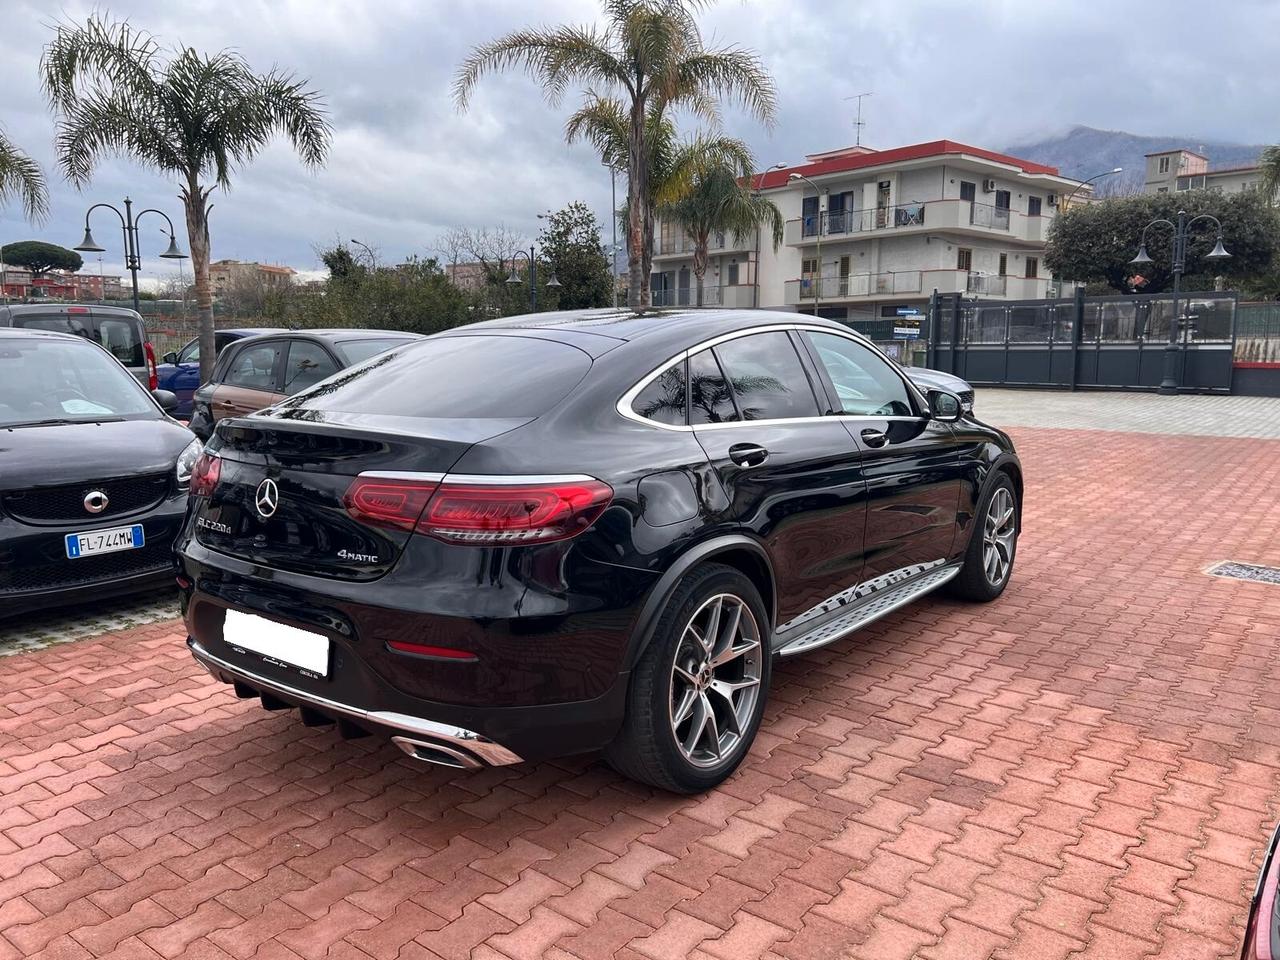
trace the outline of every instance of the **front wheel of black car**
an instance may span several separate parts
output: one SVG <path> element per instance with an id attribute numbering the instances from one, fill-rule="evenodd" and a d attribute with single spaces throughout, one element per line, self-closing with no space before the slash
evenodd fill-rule
<path id="1" fill-rule="evenodd" d="M 666 605 L 652 639 L 633 672 L 623 730 L 605 752 L 610 765 L 628 777 L 674 792 L 695 793 L 714 787 L 727 778 L 744 758 L 759 727 L 770 677 L 767 617 L 758 591 L 746 576 L 730 567 L 708 563 L 686 576 Z"/>
<path id="2" fill-rule="evenodd" d="M 949 591 L 955 596 L 968 600 L 983 602 L 994 600 L 1003 593 L 1011 577 L 1019 532 L 1019 514 L 1016 489 L 1008 474 L 1000 473 L 988 490 L 981 504 L 960 573 L 949 583 Z"/>

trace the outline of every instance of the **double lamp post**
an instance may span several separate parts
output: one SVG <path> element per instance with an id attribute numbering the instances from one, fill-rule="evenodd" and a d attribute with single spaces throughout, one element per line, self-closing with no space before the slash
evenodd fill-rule
<path id="1" fill-rule="evenodd" d="M 1153 226 L 1167 226 L 1173 231 L 1171 254 L 1172 270 L 1174 278 L 1172 312 L 1164 355 L 1162 380 L 1158 389 L 1159 394 L 1176 394 L 1179 386 L 1178 377 L 1179 334 L 1190 320 L 1180 315 L 1180 295 L 1181 279 L 1186 266 L 1187 248 L 1192 228 L 1199 223 L 1211 223 L 1216 230 L 1216 243 L 1212 250 L 1204 255 L 1204 259 L 1215 263 L 1231 257 L 1222 244 L 1222 225 L 1216 217 L 1205 213 L 1190 218 L 1185 211 L 1179 210 L 1174 221 L 1162 218 L 1151 220 L 1143 230 L 1137 255 L 1129 262 L 1134 266 L 1143 266 L 1155 262 L 1147 253 L 1146 237 Z"/>
<path id="2" fill-rule="evenodd" d="M 89 219 L 96 209 L 104 207 L 115 212 L 120 220 L 123 229 L 126 269 L 131 273 L 133 310 L 139 311 L 139 298 L 138 275 L 141 268 L 141 259 L 137 225 L 143 216 L 154 214 L 161 216 L 167 222 L 170 242 L 168 249 L 158 256 L 163 259 L 178 260 L 187 259 L 187 255 L 178 249 L 172 220 L 161 211 L 151 208 L 139 212 L 135 217 L 132 211 L 132 202 L 127 196 L 124 200 L 124 213 L 109 203 L 97 203 L 86 212 L 85 233 L 83 241 L 73 249 L 84 252 L 104 252 L 105 248 L 96 243 L 91 233 Z"/>

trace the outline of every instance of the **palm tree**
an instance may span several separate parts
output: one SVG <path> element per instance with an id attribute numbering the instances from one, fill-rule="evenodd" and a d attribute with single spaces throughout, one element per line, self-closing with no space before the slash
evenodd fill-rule
<path id="1" fill-rule="evenodd" d="M 717 119 L 716 103 L 721 97 L 734 100 L 763 122 L 771 122 L 775 108 L 774 85 L 753 52 L 736 47 L 706 49 L 692 11 L 704 4 L 698 0 L 601 0 L 605 24 L 522 29 L 474 49 L 459 70 L 454 87 L 456 102 L 465 109 L 480 77 L 487 72 L 517 67 L 539 80 L 548 99 L 557 104 L 571 85 L 582 84 L 618 95 L 625 111 L 627 136 L 629 299 L 632 308 L 648 305 L 648 282 L 643 272 L 646 222 L 653 202 L 646 135 L 650 114 L 683 107 L 711 120 Z"/>
<path id="2" fill-rule="evenodd" d="M 669 205 L 686 195 L 700 174 L 719 167 L 749 170 L 752 164 L 751 152 L 744 142 L 736 138 L 701 134 L 681 140 L 670 117 L 653 110 L 647 118 L 645 138 L 650 204 L 643 223 L 641 274 L 647 287 L 652 265 L 655 207 Z M 620 101 L 589 92 L 582 107 L 571 116 L 565 127 L 566 140 L 571 143 L 585 139 L 595 147 L 605 166 L 625 170 L 629 137 L 627 113 Z M 630 205 L 625 201 L 622 208 L 623 225 L 629 219 Z"/>
<path id="3" fill-rule="evenodd" d="M 0 205 L 16 197 L 21 201 L 26 219 L 33 221 L 41 220 L 48 213 L 48 195 L 44 177 L 38 165 L 15 145 L 0 128 Z"/>
<path id="4" fill-rule="evenodd" d="M 1263 178 L 1262 183 L 1262 191 L 1267 203 L 1275 203 L 1280 192 L 1280 145 L 1273 145 L 1266 148 L 1263 152 L 1260 159 L 1260 167 Z"/>
<path id="5" fill-rule="evenodd" d="M 703 306 L 705 272 L 708 266 L 710 238 L 713 234 L 732 233 L 738 241 L 746 234 L 761 228 L 769 228 L 775 252 L 783 240 L 784 219 L 776 205 L 750 188 L 751 166 L 749 162 L 745 167 L 732 168 L 723 165 L 699 172 L 686 195 L 673 203 L 660 208 L 660 215 L 683 228 L 694 243 L 693 270 L 696 280 L 696 306 Z"/>
<path id="6" fill-rule="evenodd" d="M 109 23 L 93 15 L 82 26 L 62 24 L 42 54 L 41 71 L 45 94 L 58 120 L 56 143 L 60 166 L 69 180 L 79 187 L 88 181 L 97 162 L 107 155 L 126 154 L 148 168 L 178 178 L 191 251 L 199 317 L 201 377 L 209 378 L 215 358 L 209 265 L 208 198 L 214 187 L 229 188 L 232 172 L 255 157 L 277 133 L 286 136 L 308 168 L 324 163 L 332 135 L 320 97 L 292 75 L 276 69 L 256 75 L 240 55 L 227 49 L 208 56 L 188 47 L 176 47 L 166 59 L 156 39 L 124 22 Z"/>

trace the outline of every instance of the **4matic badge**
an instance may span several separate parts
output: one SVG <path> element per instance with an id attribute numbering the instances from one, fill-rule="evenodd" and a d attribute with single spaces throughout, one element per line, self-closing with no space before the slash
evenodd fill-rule
<path id="1" fill-rule="evenodd" d="M 357 553 L 348 551 L 345 548 L 338 551 L 337 556 L 341 559 L 359 562 L 374 563 L 378 562 L 379 558 L 375 555 Z"/>

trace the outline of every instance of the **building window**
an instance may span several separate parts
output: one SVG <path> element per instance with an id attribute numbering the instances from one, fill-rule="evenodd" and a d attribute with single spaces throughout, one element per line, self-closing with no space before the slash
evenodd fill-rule
<path id="1" fill-rule="evenodd" d="M 728 285 L 739 285 L 739 265 L 736 260 L 731 260 L 727 269 L 727 281 Z"/>
<path id="2" fill-rule="evenodd" d="M 1168 189 L 1165 185 L 1157 189 L 1157 193 L 1162 193 L 1160 194 L 1168 193 Z"/>
<path id="3" fill-rule="evenodd" d="M 1034 279 L 1038 277 L 1038 258 L 1032 257 L 1026 257 L 1025 277 L 1029 279 Z"/>
<path id="4" fill-rule="evenodd" d="M 976 184 L 972 182 L 961 181 L 960 186 L 960 197 L 962 201 L 968 201 L 973 202 L 976 198 Z"/>
<path id="5" fill-rule="evenodd" d="M 1001 277 L 1007 275 L 1007 254 L 1001 253 L 999 256 L 999 262 L 998 273 Z"/>
<path id="6" fill-rule="evenodd" d="M 802 261 L 802 276 L 809 278 L 815 276 L 817 272 L 817 265 L 818 261 L 814 258 L 804 258 Z"/>
<path id="7" fill-rule="evenodd" d="M 1168 173 L 1170 169 L 1170 156 L 1159 157 L 1158 166 L 1158 172 L 1162 174 Z"/>
<path id="8" fill-rule="evenodd" d="M 1041 216 L 1042 212 L 1042 199 L 1037 196 L 1032 196 L 1028 198 L 1028 216 Z"/>
<path id="9" fill-rule="evenodd" d="M 964 271 L 972 271 L 972 250 L 969 248 L 958 248 L 957 269 Z"/>

